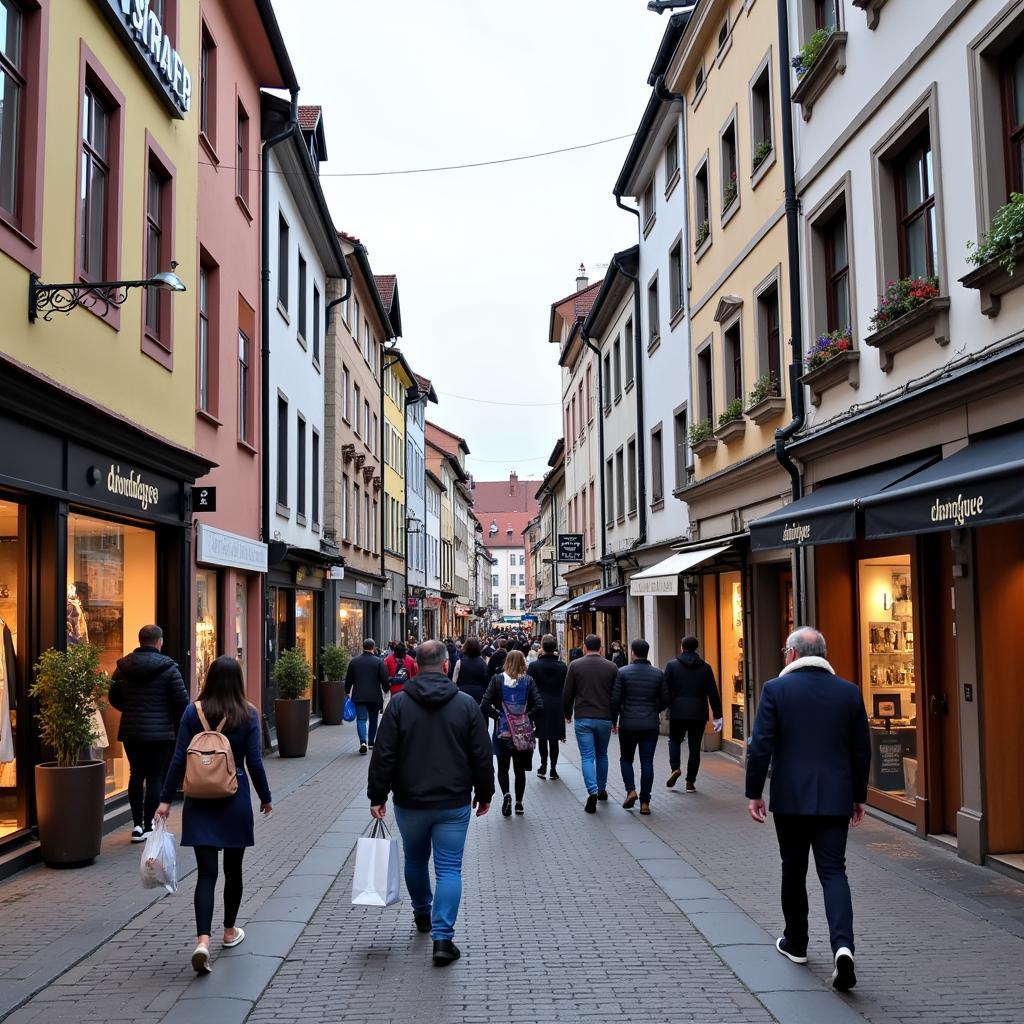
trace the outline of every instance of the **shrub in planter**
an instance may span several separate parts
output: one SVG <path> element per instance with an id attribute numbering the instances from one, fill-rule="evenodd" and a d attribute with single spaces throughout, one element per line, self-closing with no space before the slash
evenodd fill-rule
<path id="1" fill-rule="evenodd" d="M 278 689 L 279 697 L 275 702 L 275 715 L 277 727 L 278 750 L 280 757 L 300 757 L 305 755 L 308 746 L 310 701 L 305 695 L 311 683 L 312 673 L 303 653 L 296 649 L 282 650 L 271 675 Z"/>
<path id="2" fill-rule="evenodd" d="M 842 353 L 852 351 L 852 337 L 848 330 L 844 332 L 837 330 L 821 335 L 814 343 L 809 354 L 807 369 L 812 372 Z"/>
<path id="3" fill-rule="evenodd" d="M 756 379 L 748 397 L 748 407 L 753 407 L 770 397 L 780 397 L 780 389 L 778 379 L 773 372 L 769 372 Z"/>
<path id="4" fill-rule="evenodd" d="M 882 329 L 932 299 L 940 296 L 937 278 L 908 277 L 889 282 L 879 305 L 869 320 L 869 328 L 872 333 Z"/>
<path id="5" fill-rule="evenodd" d="M 712 439 L 714 434 L 713 422 L 709 419 L 702 421 L 693 423 L 689 429 L 688 435 L 689 443 L 691 447 L 698 445 L 703 442 Z"/>
<path id="6" fill-rule="evenodd" d="M 723 191 L 723 200 L 722 207 L 723 213 L 729 209 L 737 199 L 738 191 L 736 172 L 734 171 L 730 173 L 730 178 Z"/>
<path id="7" fill-rule="evenodd" d="M 710 234 L 710 226 L 709 221 L 705 220 L 696 228 L 695 241 L 695 250 L 699 250 L 706 241 Z"/>
<path id="8" fill-rule="evenodd" d="M 347 648 L 335 645 L 322 649 L 320 663 L 323 679 L 318 685 L 319 703 L 322 725 L 342 725 L 345 694 L 344 689 L 344 681 L 351 656 Z"/>
<path id="9" fill-rule="evenodd" d="M 56 761 L 42 763 L 35 768 L 36 804 L 42 857 L 47 864 L 64 866 L 90 863 L 99 853 L 101 847 L 105 789 L 105 767 L 102 760 L 81 760 L 82 751 L 94 744 L 98 738 L 98 722 L 109 684 L 108 677 L 99 669 L 99 650 L 86 642 L 62 651 L 51 649 L 44 652 L 35 666 L 35 678 L 30 691 L 39 704 L 37 719 L 43 744 L 54 751 Z"/>
<path id="10" fill-rule="evenodd" d="M 743 414 L 743 406 L 742 399 L 738 397 L 728 403 L 723 411 L 718 418 L 718 424 L 720 428 L 733 421 L 741 419 Z"/>
<path id="11" fill-rule="evenodd" d="M 1024 247 L 1024 196 L 1020 193 L 1013 193 L 1009 202 L 999 209 L 994 217 L 989 231 L 979 243 L 968 242 L 968 260 L 972 265 L 979 267 L 996 260 L 1010 277 L 1015 272 L 1017 258 Z"/>
<path id="12" fill-rule="evenodd" d="M 814 32 L 809 38 L 807 42 L 793 58 L 791 62 L 798 79 L 802 79 L 811 69 L 817 60 L 829 39 L 835 30 L 823 28 Z"/>
<path id="13" fill-rule="evenodd" d="M 771 139 L 764 139 L 755 147 L 752 159 L 752 169 L 755 170 L 764 162 L 773 150 L 773 144 Z"/>

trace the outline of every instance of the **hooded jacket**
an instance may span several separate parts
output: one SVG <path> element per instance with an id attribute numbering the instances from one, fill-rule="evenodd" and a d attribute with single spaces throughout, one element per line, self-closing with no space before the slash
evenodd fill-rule
<path id="1" fill-rule="evenodd" d="M 189 703 L 189 696 L 179 669 L 174 660 L 152 647 L 140 647 L 117 662 L 108 695 L 108 703 L 122 714 L 117 738 L 121 741 L 136 742 L 173 741 L 185 710 Z"/>
<path id="2" fill-rule="evenodd" d="M 668 663 L 664 671 L 670 699 L 669 710 L 670 719 L 707 722 L 708 718 L 708 706 L 709 702 L 715 719 L 722 718 L 722 704 L 713 671 L 696 653 L 684 652 Z"/>
<path id="3" fill-rule="evenodd" d="M 483 715 L 473 699 L 460 691 L 442 672 L 425 672 L 407 682 L 402 692 L 392 697 L 382 718 L 369 768 L 367 794 L 371 805 L 382 805 L 393 792 L 395 805 L 407 809 L 440 810 L 462 808 L 474 798 L 483 803 L 490 803 L 495 787 L 491 745 Z"/>

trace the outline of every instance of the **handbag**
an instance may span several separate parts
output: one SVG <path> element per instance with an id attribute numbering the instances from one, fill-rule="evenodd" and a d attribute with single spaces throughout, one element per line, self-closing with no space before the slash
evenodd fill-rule
<path id="1" fill-rule="evenodd" d="M 533 723 L 525 712 L 518 714 L 511 712 L 508 705 L 503 702 L 502 706 L 508 726 L 508 733 L 499 733 L 500 737 L 508 742 L 516 752 L 528 752 L 534 750 L 535 736 L 535 731 Z"/>
<path id="2" fill-rule="evenodd" d="M 398 903 L 400 899 L 400 874 L 398 840 L 391 836 L 383 820 L 375 818 L 369 836 L 362 836 L 357 841 L 352 890 L 352 904 L 357 906 L 386 907 Z"/>
<path id="3" fill-rule="evenodd" d="M 343 707 L 343 720 L 346 722 L 350 722 L 355 720 L 357 716 L 356 708 L 354 703 L 350 697 L 346 697 Z"/>

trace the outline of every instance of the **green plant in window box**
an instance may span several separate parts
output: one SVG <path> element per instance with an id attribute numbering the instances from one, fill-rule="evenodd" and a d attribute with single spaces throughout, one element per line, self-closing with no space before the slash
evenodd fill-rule
<path id="1" fill-rule="evenodd" d="M 710 225 L 708 220 L 704 220 L 697 228 L 695 238 L 695 250 L 699 250 L 707 240 L 710 235 Z"/>
<path id="2" fill-rule="evenodd" d="M 723 203 L 722 207 L 723 213 L 729 209 L 737 199 L 738 191 L 736 172 L 734 171 L 730 173 L 730 178 L 723 191 Z"/>
<path id="3" fill-rule="evenodd" d="M 737 397 L 728 403 L 718 418 L 718 424 L 720 428 L 733 421 L 741 419 L 743 414 L 743 403 L 741 398 Z"/>
<path id="4" fill-rule="evenodd" d="M 714 437 L 714 429 L 711 419 L 696 422 L 691 425 L 688 432 L 688 439 L 691 447 L 698 445 L 705 441 L 710 440 Z"/>
<path id="5" fill-rule="evenodd" d="M 933 299 L 939 297 L 938 279 L 934 277 L 907 277 L 897 280 L 888 282 L 885 292 L 869 321 L 869 328 L 872 333 L 878 331 Z"/>
<path id="6" fill-rule="evenodd" d="M 758 378 L 755 382 L 748 397 L 748 407 L 753 407 L 768 398 L 780 396 L 780 389 L 778 379 L 772 371 Z"/>
<path id="7" fill-rule="evenodd" d="M 998 262 L 1008 275 L 1013 276 L 1018 258 L 1024 248 L 1024 196 L 1020 193 L 1013 193 L 1009 201 L 996 212 L 989 231 L 978 243 L 968 242 L 968 261 L 977 268 L 991 262 Z"/>
<path id="8" fill-rule="evenodd" d="M 754 150 L 752 161 L 752 169 L 756 171 L 773 151 L 773 143 L 771 139 L 765 139 L 758 143 Z"/>
<path id="9" fill-rule="evenodd" d="M 821 28 L 813 33 L 802 48 L 792 59 L 792 65 L 796 73 L 798 80 L 803 78 L 811 69 L 819 57 L 829 39 L 835 30 L 831 28 Z"/>

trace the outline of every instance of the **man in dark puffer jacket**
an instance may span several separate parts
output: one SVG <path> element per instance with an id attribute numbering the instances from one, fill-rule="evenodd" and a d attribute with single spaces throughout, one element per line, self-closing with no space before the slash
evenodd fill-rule
<path id="1" fill-rule="evenodd" d="M 143 842 L 151 829 L 167 764 L 172 753 L 178 726 L 189 702 L 189 696 L 179 669 L 174 660 L 161 653 L 164 634 L 158 625 L 146 625 L 139 632 L 139 648 L 117 662 L 107 700 L 121 715 L 118 738 L 123 744 L 130 768 L 128 793 L 133 819 L 131 842 Z"/>
<path id="2" fill-rule="evenodd" d="M 716 732 L 722 731 L 722 703 L 713 670 L 697 653 L 698 641 L 694 636 L 687 636 L 681 641 L 682 653 L 665 667 L 665 674 L 670 696 L 669 716 L 670 720 L 669 749 L 671 773 L 666 785 L 673 788 L 681 775 L 681 746 L 684 738 L 688 738 L 689 752 L 686 779 L 686 792 L 693 794 L 700 763 L 701 749 L 710 703 Z"/>

